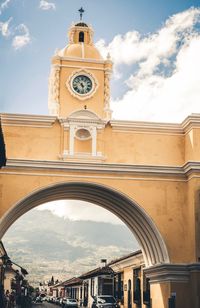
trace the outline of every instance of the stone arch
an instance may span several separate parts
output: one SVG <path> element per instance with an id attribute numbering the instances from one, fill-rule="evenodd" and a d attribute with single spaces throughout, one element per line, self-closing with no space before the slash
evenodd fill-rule
<path id="1" fill-rule="evenodd" d="M 90 202 L 100 206 L 108 210 L 117 216 L 122 220 L 135 236 L 141 246 L 146 267 L 162 263 L 169 263 L 169 258 L 167 248 L 161 235 L 153 221 L 139 205 L 127 196 L 109 187 L 93 183 L 72 182 L 58 183 L 35 191 L 21 200 L 16 204 L 4 215 L 0 221 L 0 239 L 10 226 L 21 216 L 30 210 L 37 206 L 47 202 L 65 199 L 75 199 Z"/>

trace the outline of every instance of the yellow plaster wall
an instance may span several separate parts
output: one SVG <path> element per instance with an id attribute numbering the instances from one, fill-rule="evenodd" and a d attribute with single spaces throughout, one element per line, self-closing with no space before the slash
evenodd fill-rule
<path id="1" fill-rule="evenodd" d="M 150 289 L 152 301 L 152 307 L 161 308 L 168 308 L 168 299 L 170 296 L 171 292 L 171 288 L 170 284 L 166 282 L 167 283 L 154 283 L 150 285 Z"/>
<path id="2" fill-rule="evenodd" d="M 114 132 L 108 124 L 105 129 L 97 131 L 97 151 L 102 153 L 106 158 L 105 162 L 108 163 L 131 164 L 148 165 L 169 166 L 182 166 L 184 163 L 184 138 L 181 136 L 172 136 L 153 133 L 148 134 L 135 132 Z M 65 136 L 60 122 L 55 122 L 52 127 L 47 128 L 23 126 L 3 126 L 4 136 L 6 145 L 7 157 L 10 158 L 19 158 L 34 159 L 38 160 L 42 159 L 49 160 L 59 160 L 63 145 L 65 142 L 65 149 L 69 148 L 69 132 L 65 130 Z M 82 141 L 79 148 L 83 153 L 87 142 Z"/>
<path id="3" fill-rule="evenodd" d="M 155 133 L 137 132 L 123 132 L 125 131 L 117 132 L 108 127 L 104 134 L 104 138 L 105 142 L 104 147 L 105 154 L 108 162 L 121 163 L 158 165 L 163 165 L 180 166 L 184 164 L 184 137 L 180 135 L 172 135 Z"/>
<path id="4" fill-rule="evenodd" d="M 87 67 L 87 63 L 82 63 L 73 61 L 69 63 L 63 60 L 61 65 L 66 65 L 69 67 L 61 67 L 60 74 L 60 117 L 67 117 L 73 112 L 77 110 L 84 109 L 85 104 L 87 107 L 87 109 L 91 110 L 96 113 L 99 117 L 103 118 L 104 100 L 104 64 L 100 64 L 90 63 Z M 97 90 L 92 97 L 86 100 L 80 100 L 72 95 L 69 91 L 66 90 L 66 83 L 71 75 L 81 69 L 91 72 L 90 73 L 94 76 L 98 82 L 98 86 Z"/>
<path id="5" fill-rule="evenodd" d="M 3 127 L 4 137 L 5 135 L 6 150 L 6 154 L 7 158 L 29 159 L 42 160 L 59 160 L 58 155 L 60 154 L 61 138 L 61 127 L 59 123 L 55 122 L 52 127 L 48 127 L 40 128 L 42 127 L 20 126 L 9 126 L 7 125 Z"/>
<path id="6" fill-rule="evenodd" d="M 75 153 L 90 153 L 91 155 L 92 151 L 92 141 L 91 139 L 83 141 L 84 140 L 79 140 L 75 138 L 75 146 L 74 144 Z"/>
<path id="7" fill-rule="evenodd" d="M 186 134 L 185 139 L 185 162 L 190 161 L 200 161 L 200 128 L 193 128 Z"/>
<path id="8" fill-rule="evenodd" d="M 131 282 L 131 289 L 132 305 L 133 303 L 133 275 L 132 268 L 130 267 L 126 268 L 124 268 L 124 276 L 123 274 L 124 280 L 123 282 L 124 286 L 124 307 L 128 307 L 128 282 L 130 278 Z"/>

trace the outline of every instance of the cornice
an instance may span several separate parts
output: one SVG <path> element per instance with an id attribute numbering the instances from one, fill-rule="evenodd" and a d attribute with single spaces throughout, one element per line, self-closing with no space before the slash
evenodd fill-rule
<path id="1" fill-rule="evenodd" d="M 90 70 L 96 70 L 103 71 L 107 72 L 108 70 L 108 69 L 103 67 L 89 66 L 84 65 L 84 66 L 85 69 Z M 79 65 L 73 65 L 59 64 L 61 65 L 56 64 L 55 66 L 57 67 L 57 65 L 60 69 L 60 67 L 64 67 L 76 69 L 82 69 L 83 67 L 83 66 Z"/>
<path id="2" fill-rule="evenodd" d="M 76 156 L 70 156 L 70 155 L 64 158 L 60 157 L 63 160 L 53 161 L 34 160 L 16 159 L 7 159 L 6 166 L 2 168 L 2 171 L 8 169 L 19 168 L 35 170 L 41 169 L 44 170 L 64 171 L 83 172 L 85 171 L 95 173 L 107 173 L 121 175 L 147 176 L 164 178 L 171 177 L 183 180 L 187 180 L 190 175 L 194 173 L 200 173 L 200 162 L 188 162 L 182 166 L 166 166 L 144 165 L 137 165 L 119 164 L 105 163 L 105 157 L 101 156 L 88 157 Z"/>
<path id="3" fill-rule="evenodd" d="M 88 126 L 93 125 L 98 127 L 96 128 L 102 129 L 104 128 L 107 122 L 99 119 L 85 118 L 69 117 L 71 118 L 65 118 L 67 119 L 60 118 L 59 121 L 62 126 L 64 126 L 64 128 L 70 128 L 70 125 L 77 125 Z"/>
<path id="4" fill-rule="evenodd" d="M 76 62 L 87 63 L 95 63 L 102 64 L 106 63 L 106 60 L 102 59 L 102 60 L 90 58 L 82 58 L 74 57 L 70 57 L 56 56 L 58 57 L 53 57 L 53 59 L 55 59 L 63 61 L 63 60 L 66 61 Z"/>
<path id="5" fill-rule="evenodd" d="M 114 131 L 119 131 L 126 132 L 124 131 L 142 132 L 149 133 L 151 132 L 163 134 L 173 134 L 184 135 L 194 128 L 200 128 L 200 114 L 192 114 L 186 118 L 183 122 L 179 124 L 175 123 L 164 123 L 154 122 L 132 121 L 114 120 L 110 120 L 109 123 Z M 61 124 L 63 120 L 56 117 L 57 116 L 40 115 L 1 113 L 0 115 L 1 119 L 1 123 L 5 126 L 5 125 L 14 126 L 23 126 L 44 127 L 51 127 L 58 118 Z M 105 120 L 100 120 L 101 124 L 106 124 Z M 80 122 L 86 121 L 88 120 L 81 119 Z M 69 121 L 73 121 L 72 117 Z M 75 118 L 74 121 L 78 121 Z M 65 120 L 68 121 L 68 119 Z M 93 120 L 90 121 L 93 122 Z"/>
<path id="6" fill-rule="evenodd" d="M 200 114 L 198 114 L 194 113 L 192 114 L 187 117 L 186 118 L 181 124 L 181 125 L 185 132 L 187 132 L 191 130 L 193 128 L 200 128 Z"/>
<path id="7" fill-rule="evenodd" d="M 186 118 L 182 123 L 167 123 L 155 122 L 135 121 L 115 120 L 111 120 L 110 123 L 111 127 L 116 131 L 126 131 L 149 132 L 150 132 L 172 134 L 184 135 L 194 128 L 200 128 L 200 114 L 192 114 Z"/>
<path id="8" fill-rule="evenodd" d="M 144 269 L 144 271 L 147 277 L 150 278 L 150 283 L 174 282 L 182 282 L 187 283 L 189 280 L 191 272 L 200 272 L 200 263 L 194 263 L 192 264 L 162 264 L 154 266 Z"/>
<path id="9" fill-rule="evenodd" d="M 180 124 L 163 123 L 153 122 L 133 121 L 113 120 L 111 120 L 110 123 L 111 126 L 114 131 L 122 131 L 149 132 L 170 133 L 181 134 L 183 136 L 184 132 Z"/>
<path id="10" fill-rule="evenodd" d="M 1 121 L 1 122 L 3 126 L 22 126 L 41 127 L 51 127 L 55 122 L 57 118 L 56 116 L 37 115 L 21 114 L 14 114 L 2 113 L 1 115 L 0 113 Z"/>
<path id="11" fill-rule="evenodd" d="M 135 268 L 143 265 L 144 264 L 144 260 L 142 254 L 139 255 L 133 256 L 123 260 L 119 261 L 117 261 L 108 265 L 116 272 L 123 271 L 124 268 L 126 268 L 130 267 Z"/>
<path id="12" fill-rule="evenodd" d="M 78 156 L 74 162 L 74 156 L 65 161 L 50 161 L 36 160 L 14 159 L 7 159 L 6 167 L 2 168 L 3 171 L 7 168 L 20 168 L 41 169 L 66 170 L 76 172 L 84 171 L 102 173 L 115 173 L 123 175 L 127 175 L 129 174 L 150 176 L 171 177 L 178 177 L 182 179 L 187 179 L 187 176 L 194 170 L 196 172 L 200 172 L 200 163 L 194 162 L 196 163 L 189 162 L 182 167 L 176 166 L 164 166 L 142 165 L 114 164 L 106 163 L 102 163 L 95 159 L 92 161 L 89 157 L 87 162 L 81 162 Z"/>

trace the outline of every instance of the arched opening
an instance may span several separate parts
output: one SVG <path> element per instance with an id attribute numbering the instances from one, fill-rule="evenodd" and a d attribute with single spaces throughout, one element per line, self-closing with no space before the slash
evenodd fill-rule
<path id="1" fill-rule="evenodd" d="M 79 34 L 79 42 L 84 42 L 84 32 L 81 31 Z"/>
<path id="2" fill-rule="evenodd" d="M 123 194 L 115 190 L 105 186 L 93 183 L 70 182 L 66 183 L 60 183 L 49 186 L 36 191 L 27 196 L 12 207 L 8 213 L 0 220 L 0 239 L 10 226 L 21 216 L 38 205 L 51 201 L 66 199 L 80 200 L 90 202 L 100 206 L 110 211 L 122 220 L 135 236 L 142 249 L 145 265 L 146 267 L 157 264 L 164 263 L 169 263 L 169 258 L 166 246 L 157 228 L 152 220 L 138 204 Z"/>

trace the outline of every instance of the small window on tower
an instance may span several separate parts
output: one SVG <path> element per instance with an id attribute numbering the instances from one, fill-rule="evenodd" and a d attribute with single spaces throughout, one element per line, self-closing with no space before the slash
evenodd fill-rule
<path id="1" fill-rule="evenodd" d="M 79 42 L 84 42 L 84 32 L 80 32 L 79 35 Z"/>

